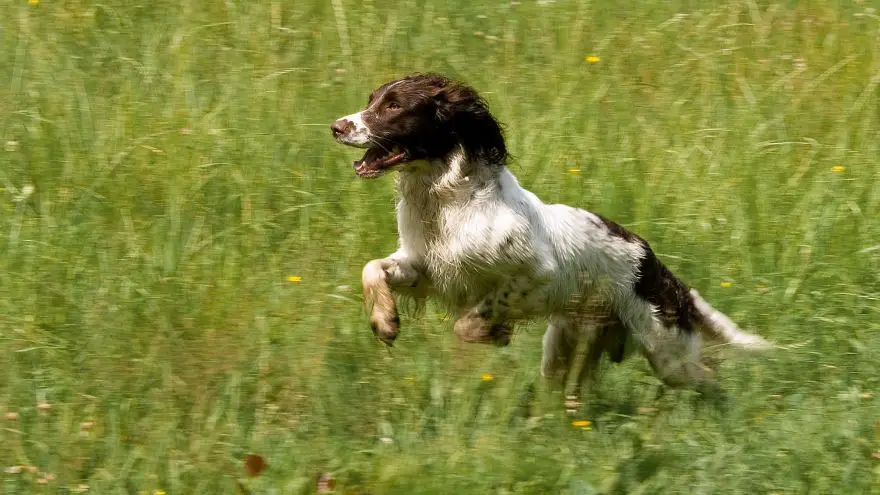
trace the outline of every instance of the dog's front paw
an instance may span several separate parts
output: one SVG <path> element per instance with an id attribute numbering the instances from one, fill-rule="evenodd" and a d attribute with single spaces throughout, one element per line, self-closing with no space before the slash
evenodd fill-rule
<path id="1" fill-rule="evenodd" d="M 494 323 L 477 315 L 473 315 L 469 314 L 459 319 L 455 322 L 454 329 L 456 333 L 463 342 L 472 343 L 476 343 L 493 344 L 499 346 L 505 346 L 509 344 L 511 338 L 512 330 L 510 326 L 504 323 Z"/>
<path id="2" fill-rule="evenodd" d="M 492 343 L 497 346 L 502 347 L 509 345 L 512 334 L 512 328 L 508 325 L 503 323 L 499 323 L 491 326 L 489 333 L 490 338 Z"/>
<path id="3" fill-rule="evenodd" d="M 388 346 L 393 346 L 393 342 L 398 336 L 400 325 L 400 318 L 396 312 L 390 313 L 386 312 L 374 311 L 370 319 L 370 324 L 373 331 L 377 338 Z"/>

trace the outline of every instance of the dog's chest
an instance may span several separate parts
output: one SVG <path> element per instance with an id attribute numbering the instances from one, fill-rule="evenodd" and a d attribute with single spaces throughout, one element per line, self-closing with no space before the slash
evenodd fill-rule
<path id="1" fill-rule="evenodd" d="M 527 218 L 493 196 L 464 201 L 444 203 L 440 197 L 420 196 L 415 198 L 403 198 L 398 205 L 398 223 L 401 247 L 424 264 L 424 269 L 441 297 L 451 302 L 466 304 L 495 290 L 501 282 L 522 271 L 534 261 L 533 247 L 529 241 L 529 224 Z"/>

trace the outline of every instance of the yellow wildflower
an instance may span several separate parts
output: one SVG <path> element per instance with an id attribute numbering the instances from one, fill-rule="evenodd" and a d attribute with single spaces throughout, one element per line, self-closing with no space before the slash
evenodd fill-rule
<path id="1" fill-rule="evenodd" d="M 32 6 L 35 6 L 39 4 L 39 0 L 28 0 L 28 4 Z"/>
<path id="2" fill-rule="evenodd" d="M 600 57 L 596 55 L 587 55 L 584 60 L 588 63 L 590 64 L 594 64 L 599 62 L 600 61 Z"/>
<path id="3" fill-rule="evenodd" d="M 484 373 L 481 377 L 482 381 L 486 382 L 494 380 L 494 376 L 488 373 Z"/>
<path id="4" fill-rule="evenodd" d="M 567 173 L 574 175 L 576 175 L 580 174 L 581 170 L 580 168 L 569 168 L 568 170 L 567 168 Z"/>
<path id="5" fill-rule="evenodd" d="M 842 165 L 836 165 L 832 167 L 831 170 L 834 173 L 842 173 L 845 171 L 845 167 Z"/>
<path id="6" fill-rule="evenodd" d="M 153 495 L 166 495 L 166 493 L 165 491 L 161 489 L 156 489 L 158 490 L 154 490 Z"/>
<path id="7" fill-rule="evenodd" d="M 287 277 L 287 281 L 293 283 L 299 283 L 302 281 L 302 277 L 300 276 L 292 275 Z"/>
<path id="8" fill-rule="evenodd" d="M 579 429 L 586 430 L 590 430 L 592 425 L 591 421 L 587 420 L 574 420 L 576 421 L 572 421 L 572 426 Z"/>
<path id="9" fill-rule="evenodd" d="M 731 288 L 733 285 L 733 283 L 729 281 L 723 281 L 720 283 L 720 287 L 723 288 Z"/>

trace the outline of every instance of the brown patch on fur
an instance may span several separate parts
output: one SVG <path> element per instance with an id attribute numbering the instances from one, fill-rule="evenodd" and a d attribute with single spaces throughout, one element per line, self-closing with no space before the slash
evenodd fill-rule
<path id="1" fill-rule="evenodd" d="M 666 266 L 661 263 L 646 242 L 642 240 L 645 253 L 639 264 L 639 274 L 634 289 L 637 295 L 654 305 L 658 310 L 658 317 L 667 328 L 675 326 L 686 331 L 693 331 L 699 314 L 695 307 L 688 287 L 670 272 Z"/>
<path id="2" fill-rule="evenodd" d="M 654 305 L 658 310 L 658 316 L 664 326 L 669 327 L 677 326 L 685 331 L 693 331 L 698 313 L 695 308 L 686 284 L 673 275 L 669 269 L 661 263 L 647 242 L 637 235 L 611 220 L 601 216 L 597 215 L 611 235 L 618 237 L 628 242 L 639 243 L 644 249 L 645 253 L 639 261 L 638 276 L 634 289 L 638 296 Z"/>
<path id="3" fill-rule="evenodd" d="M 597 216 L 612 235 L 623 239 L 630 242 L 640 238 L 636 235 L 619 224 L 601 215 L 595 214 Z"/>

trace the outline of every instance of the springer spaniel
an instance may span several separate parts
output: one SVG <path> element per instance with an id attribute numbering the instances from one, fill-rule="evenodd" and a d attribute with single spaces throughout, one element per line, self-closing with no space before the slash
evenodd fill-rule
<path id="1" fill-rule="evenodd" d="M 631 338 L 666 385 L 709 391 L 718 389 L 712 370 L 702 364 L 703 339 L 754 349 L 770 346 L 763 338 L 744 332 L 676 277 L 660 262 L 644 240 L 602 216 L 561 204 L 548 205 L 522 187 L 505 165 L 507 153 L 501 127 L 490 113 L 484 100 L 471 88 L 438 75 L 415 74 L 384 84 L 370 95 L 366 109 L 339 119 L 331 125 L 333 136 L 342 144 L 367 149 L 363 157 L 353 163 L 355 173 L 361 178 L 376 178 L 394 169 L 399 172 L 397 216 L 400 249 L 385 258 L 372 260 L 363 268 L 362 281 L 374 334 L 390 347 L 401 327 L 394 294 L 418 298 L 433 297 L 444 303 L 456 318 L 454 329 L 463 341 L 508 344 L 514 321 L 545 317 L 550 321 L 543 339 L 542 375 L 567 374 L 577 343 L 584 339 L 589 349 L 581 376 L 589 376 L 605 351 L 617 362 L 624 358 L 624 343 Z"/>

